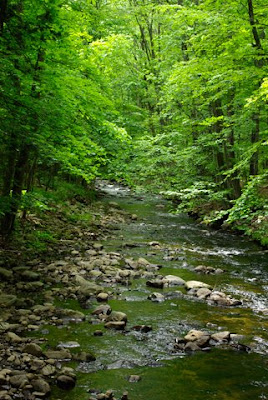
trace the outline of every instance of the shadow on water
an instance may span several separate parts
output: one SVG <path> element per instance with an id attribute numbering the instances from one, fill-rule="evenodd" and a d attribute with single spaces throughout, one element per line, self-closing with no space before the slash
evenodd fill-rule
<path id="1" fill-rule="evenodd" d="M 223 308 L 196 301 L 190 298 L 174 295 L 175 288 L 164 288 L 164 293 L 171 293 L 170 299 L 162 303 L 153 303 L 146 298 L 154 290 L 145 286 L 145 281 L 141 279 L 134 281 L 130 287 L 124 287 L 118 299 L 109 301 L 112 309 L 128 313 L 128 328 L 137 324 L 151 325 L 153 330 L 146 334 L 129 330 L 123 332 L 104 331 L 104 336 L 94 338 L 93 333 L 96 329 L 102 329 L 104 325 L 92 325 L 86 322 L 61 328 L 48 327 L 48 338 L 57 344 L 61 341 L 78 340 L 83 351 L 93 351 L 98 358 L 95 362 L 75 364 L 78 374 L 78 385 L 70 392 L 54 391 L 52 398 L 66 400 L 76 399 L 89 400 L 91 388 L 104 391 L 112 388 L 118 399 L 126 389 L 129 393 L 129 400 L 205 400 L 209 399 L 226 400 L 251 400 L 268 398 L 267 363 L 267 351 L 268 347 L 267 324 L 268 253 L 257 245 L 245 238 L 236 236 L 228 232 L 216 231 L 202 227 L 185 215 L 174 215 L 168 212 L 168 204 L 159 198 L 136 198 L 130 195 L 129 191 L 113 185 L 103 188 L 105 192 L 102 202 L 116 201 L 123 210 L 137 215 L 137 219 L 131 223 L 118 224 L 116 234 L 104 243 L 105 251 L 119 251 L 126 257 L 144 257 L 153 263 L 162 265 L 161 275 L 173 274 L 188 280 L 193 279 L 203 281 L 238 298 L 243 298 L 243 305 L 238 308 Z M 173 347 L 174 339 L 185 334 L 192 328 L 214 330 L 226 330 L 245 335 L 245 342 L 253 348 L 249 354 L 230 349 L 215 348 L 210 352 L 201 352 L 190 355 L 174 353 Z M 197 275 L 193 268 L 200 264 L 224 269 L 225 273 L 221 275 Z M 129 383 L 126 378 L 132 374 L 138 374 L 142 379 L 136 383 Z M 158 241 L 161 245 L 158 249 L 149 245 L 149 241 Z M 171 251 L 174 256 L 172 260 L 167 257 Z M 90 315 L 91 309 L 85 311 Z"/>

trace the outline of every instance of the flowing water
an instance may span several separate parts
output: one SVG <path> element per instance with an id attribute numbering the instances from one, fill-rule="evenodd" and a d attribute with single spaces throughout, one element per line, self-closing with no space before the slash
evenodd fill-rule
<path id="1" fill-rule="evenodd" d="M 78 371 L 78 379 L 76 388 L 69 392 L 55 390 L 51 399 L 74 400 L 87 400 L 91 395 L 90 390 L 94 389 L 104 391 L 112 389 L 118 399 L 126 389 L 130 400 L 205 400 L 209 399 L 226 400 L 245 400 L 268 399 L 268 367 L 267 363 L 268 341 L 267 326 L 268 304 L 267 294 L 268 282 L 268 252 L 246 238 L 236 236 L 228 232 L 210 230 L 198 224 L 185 215 L 174 215 L 168 211 L 169 204 L 158 198 L 135 198 L 127 191 L 111 185 L 105 188 L 106 194 L 102 202 L 116 201 L 122 209 L 137 215 L 138 219 L 130 223 L 119 224 L 114 234 L 104 245 L 106 251 L 116 251 L 135 259 L 143 257 L 153 263 L 162 265 L 161 275 L 174 274 L 186 280 L 201 280 L 237 298 L 243 299 L 243 305 L 239 307 L 227 308 L 209 305 L 186 296 L 177 296 L 173 287 L 158 291 L 171 295 L 163 303 L 154 303 L 147 299 L 148 295 L 158 290 L 146 287 L 144 279 L 135 280 L 130 286 L 121 288 L 119 298 L 109 301 L 113 310 L 125 312 L 128 316 L 128 327 L 140 324 L 151 325 L 154 329 L 146 334 L 130 330 L 123 332 L 106 330 L 102 337 L 92 336 L 95 329 L 103 329 L 103 325 L 94 325 L 84 322 L 63 327 L 49 327 L 48 337 L 51 344 L 76 340 L 80 343 L 82 351 L 93 351 L 97 358 L 95 362 L 72 364 Z M 174 339 L 185 334 L 192 328 L 214 331 L 227 330 L 244 335 L 244 342 L 253 349 L 250 353 L 243 352 L 228 348 L 214 348 L 209 352 L 197 352 L 190 355 L 173 351 Z M 192 270 L 200 264 L 224 269 L 226 273 L 219 275 L 198 275 Z M 127 377 L 132 374 L 139 375 L 142 379 L 136 383 L 128 382 Z M 79 308 L 76 302 L 71 300 L 60 306 Z M 152 241 L 158 241 L 161 245 L 159 249 L 148 244 Z M 82 311 L 90 314 L 91 309 Z M 171 250 L 174 260 L 170 260 Z"/>

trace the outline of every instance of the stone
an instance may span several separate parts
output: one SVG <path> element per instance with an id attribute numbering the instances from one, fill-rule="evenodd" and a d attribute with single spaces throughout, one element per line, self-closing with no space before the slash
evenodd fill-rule
<path id="1" fill-rule="evenodd" d="M 29 380 L 28 379 L 27 374 L 24 373 L 22 374 L 15 375 L 10 377 L 9 381 L 11 386 L 14 387 L 21 389 L 25 387 L 25 386 L 29 384 Z"/>
<path id="2" fill-rule="evenodd" d="M 23 348 L 23 352 L 29 354 L 33 355 L 34 356 L 39 357 L 43 355 L 43 352 L 40 346 L 34 343 L 28 343 L 30 344 L 25 344 L 27 345 Z"/>
<path id="3" fill-rule="evenodd" d="M 207 267 L 203 265 L 200 265 L 194 268 L 195 273 L 196 272 L 201 273 L 205 273 L 207 269 Z"/>
<path id="4" fill-rule="evenodd" d="M 230 339 L 230 332 L 228 331 L 221 331 L 223 332 L 218 332 L 214 334 L 211 335 L 211 339 L 215 340 L 216 342 L 229 341 Z"/>
<path id="5" fill-rule="evenodd" d="M 199 299 L 205 299 L 211 294 L 211 290 L 207 288 L 201 288 L 197 290 L 196 295 Z"/>
<path id="6" fill-rule="evenodd" d="M 65 318 L 72 321 L 84 321 L 85 319 L 85 315 L 81 312 L 77 310 L 69 309 L 57 309 L 57 313 L 56 311 L 57 316 L 61 318 Z"/>
<path id="7" fill-rule="evenodd" d="M 20 273 L 21 278 L 26 281 L 36 281 L 40 279 L 40 274 L 29 270 L 25 270 Z"/>
<path id="8" fill-rule="evenodd" d="M 129 392 L 125 391 L 122 396 L 121 399 L 122 400 L 128 400 L 128 393 Z"/>
<path id="9" fill-rule="evenodd" d="M 205 337 L 209 337 L 209 334 L 205 332 L 198 330 L 190 330 L 184 338 L 187 342 L 192 341 L 200 340 L 201 338 L 205 336 Z"/>
<path id="10" fill-rule="evenodd" d="M 16 334 L 13 332 L 8 332 L 6 335 L 6 339 L 8 342 L 15 343 L 21 343 L 23 341 L 21 337 L 20 337 Z"/>
<path id="11" fill-rule="evenodd" d="M 95 330 L 93 334 L 95 335 L 93 336 L 103 336 L 103 332 L 101 330 L 97 330 L 96 331 Z"/>
<path id="12" fill-rule="evenodd" d="M 187 281 L 185 284 L 187 290 L 193 289 L 206 288 L 210 289 L 212 288 L 211 285 L 207 284 L 203 282 L 193 280 L 191 281 Z"/>
<path id="13" fill-rule="evenodd" d="M 0 267 L 0 278 L 6 279 L 8 280 L 12 278 L 13 274 L 14 273 L 10 270 L 6 269 L 2 267 Z"/>
<path id="14" fill-rule="evenodd" d="M 149 245 L 153 247 L 156 246 L 160 246 L 160 243 L 157 241 L 153 241 L 149 242 Z"/>
<path id="15" fill-rule="evenodd" d="M 64 375 L 60 375 L 57 379 L 57 386 L 61 389 L 66 390 L 70 390 L 74 388 L 76 383 L 76 379 L 70 376 Z"/>
<path id="16" fill-rule="evenodd" d="M 131 375 L 128 377 L 128 381 L 131 383 L 136 383 L 140 381 L 141 379 L 142 378 L 138 375 Z"/>
<path id="17" fill-rule="evenodd" d="M 98 251 L 103 249 L 103 245 L 100 243 L 94 243 L 93 246 L 94 249 Z"/>
<path id="18" fill-rule="evenodd" d="M 141 266 L 147 267 L 145 266 L 150 265 L 150 262 L 144 258 L 140 257 L 137 261 L 137 263 Z"/>
<path id="19" fill-rule="evenodd" d="M 146 325 L 135 325 L 137 326 L 133 326 L 132 329 L 133 330 L 138 331 L 143 333 L 147 333 L 151 331 L 152 331 L 152 326 Z"/>
<path id="20" fill-rule="evenodd" d="M 162 280 L 158 279 L 159 280 L 150 280 L 146 282 L 146 286 L 156 288 L 162 289 L 164 286 L 164 282 Z"/>
<path id="21" fill-rule="evenodd" d="M 0 307 L 7 308 L 5 307 L 9 307 L 14 306 L 17 300 L 17 296 L 14 295 L 0 294 Z"/>
<path id="22" fill-rule="evenodd" d="M 188 351 L 192 352 L 201 350 L 199 346 L 198 346 L 196 342 L 189 342 L 184 346 L 184 350 L 187 351 Z"/>
<path id="23" fill-rule="evenodd" d="M 76 348 L 80 347 L 80 344 L 78 342 L 74 341 L 70 341 L 66 342 L 60 342 L 58 346 L 56 347 L 59 348 Z"/>
<path id="24" fill-rule="evenodd" d="M 31 381 L 31 385 L 32 385 L 35 391 L 42 393 L 46 395 L 48 395 L 50 393 L 51 389 L 49 384 L 42 378 L 38 378 Z"/>
<path id="25" fill-rule="evenodd" d="M 106 305 L 101 305 L 96 308 L 92 313 L 92 315 L 107 315 L 111 314 L 112 310 L 110 306 L 108 304 Z"/>
<path id="26" fill-rule="evenodd" d="M 98 302 L 104 302 L 108 300 L 109 296 L 107 293 L 103 292 L 102 292 L 98 294 L 97 297 L 96 296 Z"/>
<path id="27" fill-rule="evenodd" d="M 126 324 L 126 322 L 124 321 L 112 321 L 105 323 L 104 327 L 108 329 L 123 330 L 125 328 Z"/>
<path id="28" fill-rule="evenodd" d="M 55 359 L 59 360 L 70 359 L 73 357 L 68 349 L 63 349 L 61 350 L 48 350 L 44 353 L 47 358 Z"/>
<path id="29" fill-rule="evenodd" d="M 44 367 L 43 367 L 41 371 L 42 375 L 47 376 L 49 376 L 55 374 L 56 370 L 55 366 L 51 365 L 47 364 L 49 365 L 47 365 Z"/>
<path id="30" fill-rule="evenodd" d="M 112 311 L 108 317 L 107 316 L 107 321 L 122 321 L 127 322 L 127 315 L 125 313 L 117 311 Z"/>
<path id="31" fill-rule="evenodd" d="M 185 281 L 181 278 L 173 275 L 168 275 L 163 278 L 163 280 L 164 284 L 168 286 L 183 286 L 185 285 Z"/>
<path id="32" fill-rule="evenodd" d="M 103 292 L 103 288 L 100 286 L 83 278 L 82 276 L 78 275 L 76 275 L 75 280 L 76 278 L 76 282 L 78 285 L 79 286 L 78 291 L 80 293 L 86 297 L 90 297 L 101 292 Z"/>

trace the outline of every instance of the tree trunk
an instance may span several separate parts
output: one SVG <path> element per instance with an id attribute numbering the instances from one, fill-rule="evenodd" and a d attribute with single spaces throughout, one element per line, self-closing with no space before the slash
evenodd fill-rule
<path id="1" fill-rule="evenodd" d="M 21 200 L 22 191 L 24 182 L 25 171 L 27 164 L 29 156 L 29 149 L 27 145 L 24 145 L 21 150 L 16 165 L 15 169 L 13 185 L 11 201 L 10 210 L 4 215 L 2 223 L 2 232 L 4 235 L 8 235 L 13 231 L 16 216 Z"/>

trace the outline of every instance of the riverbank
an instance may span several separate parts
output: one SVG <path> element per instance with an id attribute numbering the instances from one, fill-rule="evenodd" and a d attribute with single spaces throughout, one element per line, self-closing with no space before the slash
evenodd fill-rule
<path id="1" fill-rule="evenodd" d="M 203 399 L 207 394 L 205 387 L 213 375 L 210 391 L 224 394 L 226 390 L 234 395 L 237 379 L 234 370 L 243 370 L 243 388 L 256 399 L 263 393 L 261 387 L 252 386 L 253 380 L 265 381 L 265 374 L 256 369 L 256 364 L 263 365 L 267 339 L 263 331 L 266 317 L 265 286 L 267 279 L 265 272 L 267 257 L 258 247 L 243 239 L 204 229 L 185 216 L 178 217 L 167 212 L 167 204 L 159 198 L 138 197 L 110 184 L 97 202 L 89 203 L 80 198 L 74 199 L 57 212 L 49 215 L 44 230 L 55 238 L 47 247 L 46 254 L 41 248 L 24 253 L 22 247 L 20 260 L 14 257 L 15 243 L 9 243 L 11 252 L 1 253 L 2 263 L 1 297 L 6 306 L 2 309 L 0 362 L 4 371 L 0 380 L 3 398 L 41 399 L 50 396 L 53 400 L 116 398 L 129 399 L 175 399 L 179 390 L 183 392 L 185 399 Z M 207 370 L 208 366 L 215 368 L 223 358 L 226 366 L 223 375 L 230 380 L 224 389 L 219 374 Z M 176 377 L 188 371 L 191 381 L 191 392 Z M 65 215 L 80 215 L 80 219 L 67 217 Z"/>

